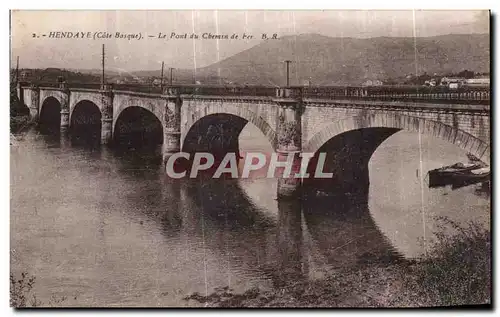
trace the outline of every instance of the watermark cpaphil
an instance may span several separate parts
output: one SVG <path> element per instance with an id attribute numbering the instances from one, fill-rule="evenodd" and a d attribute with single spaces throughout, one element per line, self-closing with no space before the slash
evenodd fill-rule
<path id="1" fill-rule="evenodd" d="M 204 152 L 197 152 L 193 154 L 185 152 L 177 152 L 168 157 L 165 166 L 167 175 L 174 179 L 187 178 L 196 178 L 200 172 L 213 170 L 212 178 L 219 178 L 224 174 L 228 175 L 232 178 L 249 178 L 251 173 L 255 171 L 265 171 L 265 178 L 313 178 L 318 179 L 333 178 L 333 173 L 324 171 L 324 167 L 326 159 L 326 153 L 318 153 L 315 162 L 314 174 L 310 172 L 310 164 L 316 153 L 296 153 L 292 152 L 288 153 L 272 153 L 270 156 L 260 152 L 249 152 L 241 156 L 237 155 L 233 152 L 226 153 L 222 159 L 216 159 L 215 154 Z M 179 167 L 182 161 L 189 162 L 188 168 Z M 241 158 L 243 162 L 239 162 Z"/>
<path id="2" fill-rule="evenodd" d="M 73 118 L 73 120 L 72 124 L 75 125 L 86 125 L 101 124 L 101 120 L 100 116 L 78 116 L 80 117 Z"/>
<path id="3" fill-rule="evenodd" d="M 159 130 L 158 129 L 149 125 L 144 125 L 146 126 L 139 127 L 136 125 L 132 125 L 128 123 L 125 123 L 121 122 L 117 128 L 121 134 L 136 133 L 140 133 L 144 134 L 157 132 Z"/>

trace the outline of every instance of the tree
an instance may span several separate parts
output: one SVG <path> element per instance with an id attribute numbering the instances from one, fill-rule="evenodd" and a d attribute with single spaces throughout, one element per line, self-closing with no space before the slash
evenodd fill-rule
<path id="1" fill-rule="evenodd" d="M 29 108 L 22 104 L 21 103 L 17 95 L 17 90 L 16 86 L 11 83 L 10 94 L 10 116 L 12 117 L 22 115 L 29 115 Z"/>
<path id="2" fill-rule="evenodd" d="M 456 75 L 459 77 L 462 77 L 468 79 L 473 78 L 474 76 L 474 72 L 472 71 L 466 70 L 464 70 L 460 72 Z"/>

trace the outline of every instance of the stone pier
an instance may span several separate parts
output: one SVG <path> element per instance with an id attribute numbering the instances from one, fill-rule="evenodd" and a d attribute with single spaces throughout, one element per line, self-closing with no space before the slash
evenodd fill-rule
<path id="1" fill-rule="evenodd" d="M 298 97 L 297 90 L 286 88 L 279 88 L 277 91 L 277 97 L 274 101 L 279 105 L 278 111 L 277 132 L 277 139 L 276 150 L 279 161 L 285 161 L 291 156 L 293 156 L 293 166 L 292 171 L 289 177 L 281 175 L 278 180 L 278 187 L 277 191 L 278 197 L 290 197 L 300 195 L 301 183 L 301 178 L 294 178 L 295 174 L 299 172 L 301 163 L 300 153 L 302 152 L 301 128 L 302 104 L 300 97 Z"/>
<path id="2" fill-rule="evenodd" d="M 101 103 L 102 101 L 101 120 L 102 124 L 101 129 L 101 144 L 110 144 L 112 140 L 112 134 L 113 112 L 113 93 L 108 85 L 104 85 L 102 92 L 101 91 L 102 96 Z"/>
<path id="3" fill-rule="evenodd" d="M 162 149 L 163 157 L 163 161 L 166 162 L 171 155 L 180 151 L 181 149 L 181 114 L 182 100 L 177 89 L 171 88 L 167 90 L 166 104 L 163 115 L 164 121 L 163 142 Z"/>

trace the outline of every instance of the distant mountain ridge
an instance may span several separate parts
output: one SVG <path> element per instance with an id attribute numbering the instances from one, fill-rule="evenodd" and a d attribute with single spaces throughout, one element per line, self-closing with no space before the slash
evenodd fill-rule
<path id="1" fill-rule="evenodd" d="M 307 34 L 295 36 L 289 36 L 276 40 L 269 40 L 217 63 L 198 70 L 200 77 L 213 77 L 219 73 L 224 79 L 241 83 L 282 85 L 286 78 L 284 60 L 291 60 L 290 71 L 291 84 L 300 84 L 306 80 L 319 85 L 350 84 L 359 84 L 369 79 L 384 79 L 401 77 L 410 74 L 421 73 L 454 73 L 467 69 L 476 72 L 489 72 L 490 64 L 490 38 L 488 34 L 446 35 L 419 38 L 389 37 L 382 37 L 362 39 L 354 38 L 333 38 L 316 34 Z"/>

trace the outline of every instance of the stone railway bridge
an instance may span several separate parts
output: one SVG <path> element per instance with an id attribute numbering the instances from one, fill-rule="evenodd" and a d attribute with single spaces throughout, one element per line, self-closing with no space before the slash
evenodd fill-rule
<path id="1" fill-rule="evenodd" d="M 155 142 L 161 143 L 164 159 L 181 150 L 186 152 L 207 151 L 221 155 L 230 152 L 238 152 L 238 135 L 248 122 L 256 125 L 278 154 L 325 151 L 333 155 L 327 155 L 327 168 L 334 172 L 334 179 L 324 186 L 338 186 L 352 189 L 368 181 L 368 161 L 378 146 L 391 135 L 398 131 L 403 130 L 430 135 L 444 140 L 472 154 L 485 163 L 490 164 L 490 88 L 463 88 L 454 90 L 438 87 L 300 87 L 278 88 L 274 87 L 173 86 L 167 87 L 163 93 L 150 93 L 104 85 L 93 88 L 71 87 L 61 82 L 57 87 L 46 87 L 34 85 L 18 85 L 18 97 L 29 108 L 32 117 L 42 123 L 47 120 L 55 122 L 60 130 L 71 130 L 72 126 L 96 125 L 101 144 L 111 144 L 127 129 L 127 125 L 139 124 L 143 130 L 152 129 L 159 135 Z M 293 195 L 302 182 L 294 179 L 281 179 L 278 184 L 278 195 Z"/>

